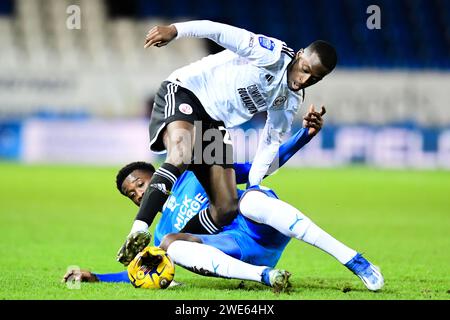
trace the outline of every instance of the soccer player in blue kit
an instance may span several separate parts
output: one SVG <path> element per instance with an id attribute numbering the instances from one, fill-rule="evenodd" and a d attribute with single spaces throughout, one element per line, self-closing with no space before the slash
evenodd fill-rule
<path id="1" fill-rule="evenodd" d="M 235 219 L 218 234 L 198 235 L 183 233 L 178 233 L 192 217 L 208 207 L 209 201 L 205 191 L 192 172 L 186 171 L 177 181 L 169 198 L 164 205 L 161 218 L 155 229 L 154 244 L 166 250 L 176 264 L 201 275 L 256 281 L 272 287 L 279 292 L 289 285 L 289 272 L 274 268 L 291 238 L 296 238 L 321 249 L 334 257 L 360 278 L 369 290 L 374 291 L 379 290 L 385 283 L 379 269 L 368 261 L 359 253 L 343 244 L 321 229 L 300 211 L 279 199 L 273 190 L 260 186 L 252 186 L 245 191 L 237 189 L 239 200 L 239 213 Z M 117 175 L 117 186 L 120 192 L 139 206 L 144 192 L 155 170 L 151 164 L 143 162 L 134 162 L 122 168 Z M 304 119 L 303 127 L 279 148 L 278 160 L 281 167 L 321 129 L 324 110 L 315 113 L 313 105 Z M 73 277 L 81 281 L 122 282 L 129 282 L 127 271 L 108 274 L 98 274 L 87 271 L 71 270 L 64 277 L 64 282 Z M 247 183 L 251 163 L 235 164 L 237 184 Z"/>

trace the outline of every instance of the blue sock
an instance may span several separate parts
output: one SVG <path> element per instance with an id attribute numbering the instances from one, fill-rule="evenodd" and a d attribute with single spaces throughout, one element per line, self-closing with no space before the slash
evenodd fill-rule
<path id="1" fill-rule="evenodd" d="M 362 255 L 361 253 L 357 253 L 349 262 L 345 264 L 346 267 L 353 272 L 353 273 L 358 274 L 362 272 L 368 268 L 370 264 Z"/>
<path id="2" fill-rule="evenodd" d="M 270 283 L 269 272 L 273 270 L 274 269 L 267 267 L 269 268 L 264 269 L 261 276 L 261 279 L 263 283 L 269 286 L 271 285 Z"/>

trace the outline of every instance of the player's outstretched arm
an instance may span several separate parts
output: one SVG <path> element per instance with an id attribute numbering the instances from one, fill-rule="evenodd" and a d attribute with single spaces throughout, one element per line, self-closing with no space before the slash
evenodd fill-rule
<path id="1" fill-rule="evenodd" d="M 279 167 L 283 166 L 290 158 L 313 138 L 321 129 L 323 125 L 323 115 L 325 115 L 326 111 L 325 107 L 323 105 L 320 112 L 315 111 L 314 105 L 311 105 L 307 114 L 303 118 L 303 128 L 296 132 L 293 136 L 280 146 L 278 155 L 277 159 L 274 160 L 278 162 Z"/>
<path id="2" fill-rule="evenodd" d="M 118 282 L 129 283 L 130 281 L 128 277 L 128 272 L 126 271 L 121 271 L 123 272 L 111 273 L 102 274 L 92 273 L 93 277 L 94 275 L 98 280 L 100 282 L 112 282 L 116 283 Z"/>
<path id="3" fill-rule="evenodd" d="M 278 169 L 282 166 L 295 154 L 313 138 L 321 129 L 323 125 L 323 116 L 327 112 L 323 105 L 320 112 L 316 112 L 313 105 L 311 105 L 307 114 L 303 118 L 303 127 L 294 134 L 284 143 L 279 147 L 277 155 L 272 164 L 277 164 Z M 236 180 L 237 184 L 247 183 L 250 170 L 252 164 L 250 161 L 245 163 L 235 163 L 234 166 L 236 173 Z M 268 176 L 269 175 L 265 175 L 264 178 Z"/>
<path id="4" fill-rule="evenodd" d="M 266 123 L 260 137 L 256 153 L 253 159 L 251 168 L 249 174 L 248 185 L 252 186 L 255 185 L 259 185 L 271 167 L 274 160 L 277 156 L 279 148 L 281 144 L 283 136 L 290 130 L 295 114 L 295 110 L 268 110 Z"/>
<path id="5" fill-rule="evenodd" d="M 87 270 L 79 269 L 69 269 L 65 274 L 61 282 L 64 283 L 73 281 L 80 282 L 98 282 L 99 280 L 94 274 Z"/>
<path id="6" fill-rule="evenodd" d="M 284 143 L 279 147 L 278 151 L 277 156 L 272 163 L 278 163 L 278 167 L 282 166 L 297 152 L 313 138 L 308 134 L 309 128 L 301 128 Z M 241 184 L 248 183 L 249 179 L 249 173 L 253 162 L 246 162 L 244 163 L 234 163 L 234 166 L 236 178 L 236 183 Z M 264 178 L 268 177 L 270 175 L 265 175 Z"/>
<path id="7" fill-rule="evenodd" d="M 182 22 L 164 26 L 153 26 L 148 32 L 146 36 L 144 48 L 152 46 L 162 47 L 174 39 L 185 37 L 206 38 L 210 39 L 230 50 L 234 52 L 239 51 L 245 40 L 247 48 L 250 37 L 248 31 L 232 26 L 207 20 L 196 20 L 194 21 Z"/>
<path id="8" fill-rule="evenodd" d="M 178 33 L 176 27 L 173 25 L 166 26 L 155 26 L 149 30 L 146 36 L 145 40 L 144 49 L 152 46 L 161 47 L 167 45 L 171 41 L 176 38 Z"/>
<path id="9" fill-rule="evenodd" d="M 281 51 L 283 47 L 283 42 L 277 39 L 255 34 L 244 29 L 225 24 L 207 20 L 195 20 L 193 21 L 182 22 L 164 26 L 155 26 L 150 29 L 146 35 L 144 48 L 155 46 L 159 47 L 164 46 L 174 39 L 189 37 L 210 39 L 225 48 L 239 55 L 248 59 L 253 63 L 259 66 L 266 66 L 275 63 L 280 57 Z"/>
<path id="10" fill-rule="evenodd" d="M 72 281 L 85 282 L 130 282 L 129 280 L 127 271 L 118 272 L 118 273 L 97 274 L 87 270 L 73 269 L 67 272 L 64 276 L 62 280 L 63 283 Z"/>

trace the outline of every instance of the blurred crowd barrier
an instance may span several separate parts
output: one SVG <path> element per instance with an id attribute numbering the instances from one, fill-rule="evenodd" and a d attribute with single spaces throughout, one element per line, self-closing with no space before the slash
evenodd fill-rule
<path id="1" fill-rule="evenodd" d="M 0 6 L 0 117 L 25 117 L 42 113 L 61 114 L 80 114 L 102 117 L 136 117 L 148 115 L 152 98 L 161 82 L 175 69 L 209 54 L 207 42 L 199 39 L 180 39 L 163 48 L 143 49 L 145 35 L 152 26 L 190 19 L 187 15 L 199 15 L 203 18 L 219 18 L 220 9 L 230 14 L 230 22 L 243 27 L 251 21 L 255 22 L 249 29 L 280 37 L 296 49 L 314 39 L 324 38 L 335 44 L 339 54 L 339 64 L 336 72 L 317 85 L 307 90 L 307 102 L 324 103 L 329 106 L 329 120 L 339 123 L 362 123 L 378 124 L 411 121 L 427 125 L 450 125 L 450 113 L 446 107 L 449 96 L 447 89 L 450 85 L 448 64 L 448 4 L 444 1 L 380 1 L 383 25 L 380 30 L 370 31 L 366 26 L 366 1 L 303 0 L 298 3 L 301 8 L 310 8 L 309 13 L 302 18 L 310 20 L 326 6 L 337 11 L 334 15 L 327 12 L 324 19 L 314 20 L 297 33 L 290 27 L 294 13 L 271 2 L 263 1 L 261 6 L 253 6 L 257 12 L 272 9 L 273 16 L 269 23 L 252 13 L 245 19 L 232 9 L 236 2 L 219 1 L 215 4 L 206 5 L 206 1 L 192 0 L 183 2 L 154 0 L 150 1 L 136 0 L 119 6 L 117 2 L 105 0 L 3 0 Z M 76 11 L 67 10 L 72 6 L 79 7 L 80 29 L 70 27 L 75 18 Z M 360 57 L 373 57 L 370 71 L 364 71 L 365 63 Z M 252 9 L 252 1 L 242 1 L 242 8 Z M 411 24 L 412 18 L 417 12 L 422 13 L 416 24 Z M 428 70 L 428 61 L 441 63 Z M 413 37 L 416 41 L 411 48 L 407 46 Z M 348 16 L 339 14 L 344 9 L 348 10 Z M 173 17 L 158 18 L 171 12 Z M 435 24 L 426 23 L 433 16 Z M 362 48 L 370 48 L 366 53 Z M 378 66 L 384 69 L 373 69 Z"/>
<path id="2" fill-rule="evenodd" d="M 152 161 L 160 161 L 164 159 L 150 152 L 148 141 L 148 121 L 140 118 L 121 120 L 87 119 L 58 120 L 50 119 L 32 119 L 16 122 L 12 121 L 0 123 L 0 158 L 28 163 L 54 163 L 73 164 L 118 165 L 137 160 Z M 406 125 L 328 125 L 307 145 L 288 162 L 288 166 L 311 166 L 322 167 L 343 166 L 355 164 L 389 168 L 450 169 L 450 128 L 423 127 Z M 260 130 L 236 128 L 231 130 L 235 161 L 240 162 L 252 161 L 255 151 Z M 297 124 L 292 133 L 300 128 Z"/>
<path id="3" fill-rule="evenodd" d="M 450 109 L 448 105 L 450 98 L 450 72 L 388 71 L 341 71 L 337 70 L 316 85 L 306 89 L 305 107 L 314 103 L 318 108 L 323 103 L 328 111 L 326 116 L 327 122 L 342 124 L 372 124 L 376 125 L 412 122 L 424 126 L 450 126 Z M 13 72 L 0 74 L 0 99 L 1 109 L 0 116 L 17 118 L 43 114 L 66 115 L 74 114 L 107 118 L 117 118 L 147 116 L 150 111 L 152 98 L 167 75 L 154 76 L 150 69 L 116 74 L 113 70 L 100 73 L 90 70 L 70 74 L 62 72 L 57 73 L 47 70 L 34 74 Z"/>
<path id="4" fill-rule="evenodd" d="M 106 2 L 101 0 L 9 0 L 15 9 L 10 14 L 0 15 L 0 117 L 24 117 L 42 112 L 59 114 L 82 113 L 95 116 L 108 117 L 136 116 L 145 115 L 145 103 L 151 98 L 160 82 L 175 69 L 206 55 L 207 51 L 204 41 L 197 39 L 182 39 L 171 44 L 169 49 L 143 49 L 146 32 L 156 24 L 168 24 L 168 21 L 153 17 L 136 20 L 126 17 L 109 18 L 107 13 Z M 76 17 L 76 11 L 67 10 L 73 5 L 79 7 L 80 29 L 72 29 L 72 23 Z"/>

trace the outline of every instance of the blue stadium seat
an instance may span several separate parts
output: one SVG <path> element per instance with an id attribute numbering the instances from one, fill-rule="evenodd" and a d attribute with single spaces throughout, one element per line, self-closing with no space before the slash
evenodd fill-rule
<path id="1" fill-rule="evenodd" d="M 335 45 L 339 56 L 339 66 L 347 67 L 398 68 L 450 68 L 450 1 L 442 0 L 379 0 L 375 2 L 381 8 L 381 30 L 369 30 L 365 24 L 369 16 L 366 12 L 368 6 L 375 3 L 371 0 L 296 0 L 261 0 L 257 1 L 227 0 L 217 0 L 213 2 L 206 0 L 185 1 L 171 0 L 136 0 L 139 17 L 153 16 L 176 20 L 180 18 L 211 19 L 235 25 L 256 32 L 280 38 L 296 50 L 317 39 L 329 41 Z M 7 4 L 12 1 L 1 1 L 0 13 L 10 10 Z"/>

